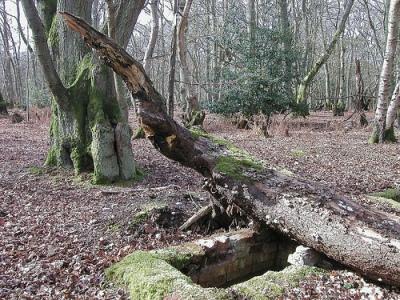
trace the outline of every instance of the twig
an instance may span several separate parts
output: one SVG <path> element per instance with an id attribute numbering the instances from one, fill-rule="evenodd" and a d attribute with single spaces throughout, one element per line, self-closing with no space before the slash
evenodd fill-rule
<path id="1" fill-rule="evenodd" d="M 182 225 L 178 228 L 181 230 L 185 230 L 189 228 L 191 226 L 199 221 L 199 220 L 208 215 L 212 212 L 212 208 L 211 204 L 208 205 L 202 208 L 191 217 Z"/>

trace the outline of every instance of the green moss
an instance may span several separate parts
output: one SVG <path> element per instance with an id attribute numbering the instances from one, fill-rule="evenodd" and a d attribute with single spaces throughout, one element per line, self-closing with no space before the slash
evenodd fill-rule
<path id="1" fill-rule="evenodd" d="M 46 166 L 57 166 L 57 150 L 55 146 L 52 146 L 49 150 L 47 154 L 46 160 L 45 163 Z"/>
<path id="2" fill-rule="evenodd" d="M 231 155 L 233 156 L 222 156 L 218 158 L 216 166 L 215 165 L 215 170 L 219 172 L 230 176 L 236 179 L 243 179 L 247 177 L 245 172 L 251 170 L 255 171 L 259 171 L 262 169 L 262 165 L 260 163 L 244 157 L 237 156 Z"/>
<path id="3" fill-rule="evenodd" d="M 149 211 L 141 211 L 137 213 L 136 213 L 132 219 L 131 224 L 133 226 L 139 225 L 140 224 L 147 220 L 149 215 Z"/>
<path id="4" fill-rule="evenodd" d="M 383 191 L 374 193 L 373 192 L 372 196 L 380 197 L 393 200 L 397 202 L 400 202 L 400 190 L 394 188 L 390 188 Z"/>
<path id="5" fill-rule="evenodd" d="M 254 300 L 275 299 L 281 297 L 286 290 L 292 288 L 299 286 L 300 281 L 311 275 L 315 275 L 324 273 L 324 271 L 318 268 L 305 266 L 306 267 L 297 267 L 291 266 L 279 272 L 269 271 L 262 275 L 253 278 L 245 282 L 237 284 L 231 287 L 235 291 L 240 295 L 247 297 Z"/>
<path id="6" fill-rule="evenodd" d="M 396 135 L 395 137 L 394 127 L 392 127 L 386 130 L 385 131 L 385 141 L 390 142 L 397 142 Z"/>
<path id="7" fill-rule="evenodd" d="M 233 294 L 240 297 L 240 299 L 275 299 L 283 295 L 286 290 L 298 286 L 301 280 L 311 275 L 321 274 L 325 271 L 314 267 L 289 267 L 279 272 L 270 271 L 260 276 L 255 277 L 245 282 L 234 285 L 228 289 L 208 288 L 203 288 L 196 284 L 187 276 L 179 271 L 190 265 L 197 256 L 204 257 L 205 253 L 201 246 L 193 243 L 189 243 L 184 245 L 146 252 L 142 251 L 136 251 L 119 262 L 115 264 L 106 270 L 106 277 L 112 281 L 127 288 L 130 294 L 130 299 L 164 299 L 168 296 L 174 296 L 178 299 L 232 299 Z"/>
<path id="8" fill-rule="evenodd" d="M 397 139 L 395 135 L 394 128 L 395 127 L 391 127 L 391 128 L 385 130 L 384 135 L 384 141 L 387 142 L 397 142 Z M 369 144 L 374 144 L 379 143 L 379 137 L 378 132 L 376 128 L 375 127 L 368 141 Z"/>
<path id="9" fill-rule="evenodd" d="M 295 149 L 296 150 L 291 150 L 290 154 L 294 157 L 299 158 L 303 157 L 305 156 L 305 152 L 303 150 Z"/>
<path id="10" fill-rule="evenodd" d="M 57 166 L 58 164 L 58 158 L 60 154 L 60 148 L 59 150 L 60 144 L 59 140 L 60 138 L 60 133 L 58 119 L 58 107 L 56 103 L 55 99 L 52 99 L 52 104 L 51 111 L 52 111 L 49 131 L 51 142 L 51 146 L 48 152 L 46 160 L 45 165 L 50 166 Z"/>
<path id="11" fill-rule="evenodd" d="M 218 158 L 217 163 L 214 170 L 218 172 L 223 173 L 233 178 L 238 180 L 247 178 L 246 171 L 260 171 L 264 168 L 262 162 L 258 160 L 253 157 L 247 152 L 243 150 L 236 147 L 235 145 L 228 141 L 223 139 L 220 139 L 209 134 L 202 129 L 198 127 L 192 127 L 190 131 L 195 139 L 202 137 L 208 139 L 219 146 L 223 149 L 225 153 Z"/>
<path id="12" fill-rule="evenodd" d="M 220 146 L 226 146 L 230 148 L 235 148 L 237 149 L 232 143 L 224 139 L 221 139 L 214 136 L 210 134 L 200 127 L 195 126 L 190 128 L 190 131 L 192 135 L 195 139 L 197 139 L 201 137 L 208 139 L 216 144 Z"/>
<path id="13" fill-rule="evenodd" d="M 95 169 L 92 177 L 91 182 L 94 185 L 109 185 L 113 183 L 113 182 L 101 174 L 96 171 L 96 169 Z"/>
<path id="14" fill-rule="evenodd" d="M 53 25 L 54 19 L 56 15 L 57 11 L 57 0 L 46 0 L 44 1 L 40 1 L 40 6 L 41 12 L 43 19 L 44 26 L 47 33 L 50 32 Z"/>
<path id="15" fill-rule="evenodd" d="M 376 203 L 385 203 L 389 205 L 393 208 L 396 209 L 400 209 L 400 203 L 397 201 L 390 199 L 382 197 L 370 196 L 368 196 L 368 199 Z"/>
<path id="16" fill-rule="evenodd" d="M 133 139 L 141 139 L 145 138 L 145 133 L 143 127 L 138 127 L 136 130 L 136 131 L 133 136 Z"/>
<path id="17" fill-rule="evenodd" d="M 193 283 L 191 279 L 182 273 L 164 258 L 168 256 L 170 260 L 174 254 L 172 250 L 169 255 L 160 251 L 142 252 L 144 251 L 137 251 L 115 264 L 106 270 L 106 277 L 114 282 L 128 288 L 130 299 L 147 299 L 151 300 L 164 299 L 168 296 L 174 296 L 178 299 L 228 299 L 226 292 L 218 289 L 205 289 Z"/>
<path id="18" fill-rule="evenodd" d="M 167 208 L 167 204 L 164 202 L 157 202 L 152 200 L 149 204 L 144 205 L 141 207 L 141 211 L 135 214 L 132 219 L 130 223 L 131 226 L 136 226 L 146 221 L 154 210 L 161 210 Z"/>
<path id="19" fill-rule="evenodd" d="M 49 27 L 48 33 L 48 37 L 47 41 L 51 49 L 52 48 L 57 47 L 59 43 L 58 24 L 58 17 L 55 15 L 52 19 L 50 29 Z"/>
<path id="20" fill-rule="evenodd" d="M 71 154 L 70 156 L 73 163 L 74 169 L 76 175 L 80 174 L 83 171 L 88 169 L 91 165 L 90 159 L 88 153 L 87 153 L 85 148 L 78 144 L 75 144 L 72 149 Z"/>
<path id="21" fill-rule="evenodd" d="M 44 169 L 41 167 L 35 166 L 33 166 L 29 168 L 29 173 L 33 175 L 40 175 L 44 174 Z"/>

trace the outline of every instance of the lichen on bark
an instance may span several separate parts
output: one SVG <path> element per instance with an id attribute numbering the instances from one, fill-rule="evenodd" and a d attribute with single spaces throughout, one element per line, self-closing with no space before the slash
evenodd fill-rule
<path id="1" fill-rule="evenodd" d="M 93 171 L 93 183 L 98 184 L 112 183 L 118 180 L 130 180 L 136 177 L 135 163 L 131 154 L 130 141 L 131 131 L 128 124 L 122 124 L 120 111 L 116 98 L 106 94 L 107 73 L 105 66 L 99 66 L 94 62 L 91 54 L 86 54 L 76 66 L 72 83 L 68 86 L 68 90 L 70 102 L 67 110 L 61 109 L 54 100 L 50 132 L 52 145 L 46 161 L 47 165 L 67 167 L 72 167 L 76 174 L 86 171 Z M 118 138 L 126 143 L 120 147 L 116 146 Z"/>

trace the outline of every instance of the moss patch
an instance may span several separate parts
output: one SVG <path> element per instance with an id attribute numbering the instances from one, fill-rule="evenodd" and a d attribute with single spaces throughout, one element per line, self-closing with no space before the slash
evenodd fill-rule
<path id="1" fill-rule="evenodd" d="M 397 142 L 397 138 L 396 138 L 394 130 L 394 126 L 390 128 L 385 130 L 384 134 L 384 138 L 383 138 L 385 142 Z M 372 133 L 368 141 L 369 144 L 374 144 L 379 143 L 379 137 L 377 129 L 375 128 Z"/>
<path id="2" fill-rule="evenodd" d="M 106 277 L 116 283 L 127 287 L 131 299 L 142 299 L 161 300 L 168 296 L 174 296 L 178 299 L 228 299 L 226 292 L 216 289 L 203 289 L 198 285 L 193 283 L 191 279 L 182 273 L 165 259 L 167 257 L 173 257 L 179 261 L 174 264 L 184 264 L 188 259 L 188 257 L 182 256 L 184 258 L 183 262 L 178 259 L 180 257 L 172 250 L 167 254 L 166 250 L 145 252 L 143 251 L 137 251 L 112 266 L 106 270 Z"/>
<path id="3" fill-rule="evenodd" d="M 400 190 L 392 188 L 379 192 L 377 192 L 370 195 L 377 197 L 380 197 L 393 200 L 400 203 Z"/>
<path id="4" fill-rule="evenodd" d="M 396 209 L 400 209 L 400 190 L 392 188 L 384 191 L 374 193 L 370 194 L 367 198 L 372 201 L 376 203 L 385 203 Z"/>
<path id="5" fill-rule="evenodd" d="M 291 266 L 279 272 L 270 271 L 260 276 L 255 277 L 245 282 L 234 285 L 227 289 L 217 288 L 204 288 L 192 282 L 190 278 L 182 273 L 181 270 L 190 265 L 193 260 L 197 257 L 203 257 L 205 254 L 203 248 L 193 243 L 189 243 L 179 246 L 146 252 L 144 251 L 136 251 L 119 262 L 115 264 L 106 270 L 106 277 L 110 280 L 119 285 L 126 287 L 130 294 L 130 299 L 164 299 L 169 296 L 178 299 L 232 299 L 233 295 L 242 299 L 275 299 L 283 295 L 286 290 L 298 286 L 301 280 L 311 275 L 322 274 L 324 271 L 318 268 L 312 267 L 297 267 Z"/>
<path id="6" fill-rule="evenodd" d="M 29 173 L 33 175 L 41 175 L 45 173 L 45 172 L 44 168 L 36 166 L 33 166 L 29 168 Z"/>
<path id="7" fill-rule="evenodd" d="M 269 271 L 262 275 L 253 278 L 245 282 L 234 285 L 232 288 L 235 292 L 242 296 L 248 297 L 248 298 L 253 300 L 276 299 L 283 295 L 286 289 L 297 287 L 301 281 L 308 276 L 313 275 L 322 274 L 324 271 L 318 268 L 305 266 L 306 267 L 297 267 L 291 266 L 279 272 Z"/>
<path id="8" fill-rule="evenodd" d="M 293 149 L 295 150 L 291 150 L 290 154 L 292 154 L 290 155 L 296 158 L 300 158 L 305 156 L 305 152 L 303 150 L 297 149 Z"/>
<path id="9" fill-rule="evenodd" d="M 58 23 L 58 19 L 56 15 L 55 14 L 51 20 L 50 24 L 51 24 L 49 28 L 47 29 L 45 29 L 49 32 L 47 33 L 48 37 L 47 41 L 51 49 L 52 48 L 57 47 L 59 43 L 59 39 L 58 28 L 59 24 Z"/>
<path id="10" fill-rule="evenodd" d="M 262 169 L 262 165 L 255 161 L 242 157 L 233 155 L 231 156 L 223 156 L 218 159 L 215 169 L 218 172 L 223 173 L 235 179 L 244 179 L 248 177 L 244 172 L 251 170 L 255 171 L 259 171 Z"/>
<path id="11" fill-rule="evenodd" d="M 235 179 L 240 180 L 245 179 L 250 177 L 246 172 L 250 173 L 256 171 L 261 171 L 264 167 L 262 162 L 256 159 L 247 152 L 237 147 L 229 141 L 215 137 L 211 135 L 206 132 L 201 128 L 197 127 L 192 127 L 190 131 L 195 139 L 197 139 L 201 137 L 209 140 L 221 147 L 224 152 L 218 159 L 214 170 L 221 173 L 225 174 Z"/>

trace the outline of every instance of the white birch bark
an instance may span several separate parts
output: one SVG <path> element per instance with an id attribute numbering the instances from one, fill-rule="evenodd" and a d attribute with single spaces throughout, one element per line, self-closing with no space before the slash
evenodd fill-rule
<path id="1" fill-rule="evenodd" d="M 144 68 L 147 74 L 149 74 L 151 67 L 151 61 L 154 51 L 156 44 L 159 31 L 159 25 L 158 6 L 159 0 L 151 0 L 150 4 L 151 14 L 152 19 L 151 20 L 151 32 L 149 42 L 147 46 L 144 58 L 143 65 Z"/>
<path id="2" fill-rule="evenodd" d="M 380 77 L 379 89 L 377 102 L 377 106 L 375 114 L 375 120 L 374 129 L 370 141 L 372 143 L 381 143 L 385 141 L 386 122 L 386 118 L 388 103 L 388 97 L 390 86 L 390 82 L 392 78 L 393 68 L 395 55 L 396 55 L 400 16 L 400 0 L 392 0 L 390 3 L 388 25 L 388 30 L 386 46 L 385 55 Z"/>
<path id="3" fill-rule="evenodd" d="M 400 81 L 398 81 L 393 92 L 391 100 L 388 109 L 386 117 L 386 121 L 385 128 L 387 130 L 392 129 L 397 115 L 397 111 L 399 107 L 400 103 Z"/>

